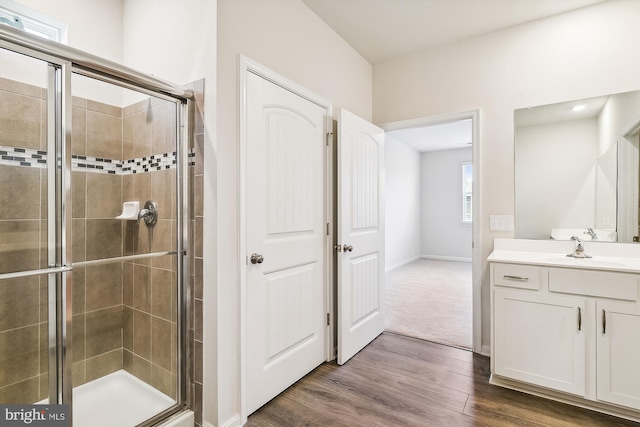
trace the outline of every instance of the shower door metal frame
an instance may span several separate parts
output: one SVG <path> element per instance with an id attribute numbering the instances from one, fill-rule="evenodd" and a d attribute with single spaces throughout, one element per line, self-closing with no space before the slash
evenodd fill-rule
<path id="1" fill-rule="evenodd" d="M 189 113 L 192 109 L 193 94 L 191 90 L 73 48 L 32 35 L 8 26 L 0 26 L 0 47 L 48 63 L 47 124 L 47 150 L 48 164 L 47 197 L 48 204 L 47 227 L 47 244 L 48 268 L 0 274 L 0 280 L 48 274 L 49 344 L 49 400 L 51 404 L 69 404 L 71 419 L 73 406 L 72 365 L 72 291 L 71 198 L 71 150 L 72 110 L 71 75 L 75 73 L 176 103 L 176 214 L 177 300 L 177 365 L 176 404 L 139 425 L 150 426 L 190 405 L 192 401 L 187 385 L 189 383 L 187 314 L 190 295 L 187 249 L 189 245 L 188 152 L 192 126 Z M 171 254 L 143 254 L 147 257 Z M 109 261 L 124 261 L 126 257 L 120 257 Z"/>
<path id="2" fill-rule="evenodd" d="M 71 223 L 70 196 L 70 179 L 71 155 L 70 151 L 71 113 L 70 80 L 72 63 L 56 56 L 34 50 L 6 39 L 0 28 L 0 48 L 39 60 L 47 65 L 47 222 L 47 268 L 0 274 L 0 280 L 5 279 L 34 276 L 47 276 L 48 286 L 48 399 L 51 404 L 71 404 L 71 385 L 66 385 L 63 379 L 66 375 L 71 379 L 72 363 L 72 354 L 66 350 L 72 331 L 71 318 L 71 292 L 72 280 L 71 275 L 73 268 L 68 261 L 71 256 L 71 246 L 66 243 L 70 241 L 71 229 L 67 225 Z M 67 313 L 67 320 L 60 313 Z"/>

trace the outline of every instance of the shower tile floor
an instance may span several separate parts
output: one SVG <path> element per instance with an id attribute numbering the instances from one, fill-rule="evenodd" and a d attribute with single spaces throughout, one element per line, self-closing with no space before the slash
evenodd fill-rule
<path id="1" fill-rule="evenodd" d="M 81 427 L 132 427 L 168 408 L 175 404 L 174 400 L 125 371 L 120 370 L 73 389 L 73 418 L 74 426 Z"/>

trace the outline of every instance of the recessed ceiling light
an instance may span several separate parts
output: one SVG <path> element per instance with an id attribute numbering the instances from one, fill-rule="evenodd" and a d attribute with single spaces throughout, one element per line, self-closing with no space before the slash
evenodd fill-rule
<path id="1" fill-rule="evenodd" d="M 577 105 L 573 107 L 572 106 L 572 111 L 580 111 L 586 108 L 586 106 L 584 105 Z"/>

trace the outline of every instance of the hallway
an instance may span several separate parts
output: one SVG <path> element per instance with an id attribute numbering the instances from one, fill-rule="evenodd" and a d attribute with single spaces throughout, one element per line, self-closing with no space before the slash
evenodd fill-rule
<path id="1" fill-rule="evenodd" d="M 419 259 L 389 272 L 386 279 L 385 301 L 386 331 L 434 342 L 468 349 L 472 349 L 472 264 L 468 262 L 449 261 L 430 259 Z"/>

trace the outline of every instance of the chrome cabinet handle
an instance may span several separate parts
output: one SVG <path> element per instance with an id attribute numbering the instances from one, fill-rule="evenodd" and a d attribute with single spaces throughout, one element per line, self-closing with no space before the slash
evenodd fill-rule
<path id="1" fill-rule="evenodd" d="M 581 331 L 582 316 L 581 313 L 581 307 L 578 307 L 578 331 Z"/>
<path id="2" fill-rule="evenodd" d="M 505 275 L 504 274 L 503 279 L 508 280 L 523 282 L 527 282 L 529 280 L 528 277 L 515 276 L 511 275 Z"/>
<path id="3" fill-rule="evenodd" d="M 602 311 L 602 333 L 605 334 L 606 334 L 606 313 L 604 309 Z"/>
<path id="4" fill-rule="evenodd" d="M 254 264 L 259 264 L 263 263 L 264 259 L 265 258 L 261 255 L 256 253 L 253 253 L 250 258 L 251 263 Z"/>

